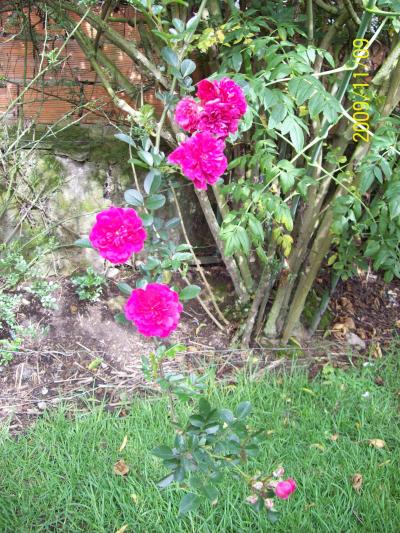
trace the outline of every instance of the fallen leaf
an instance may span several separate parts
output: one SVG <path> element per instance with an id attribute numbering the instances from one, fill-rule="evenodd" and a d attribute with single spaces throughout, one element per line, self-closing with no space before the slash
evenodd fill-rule
<path id="1" fill-rule="evenodd" d="M 116 533 L 123 533 L 127 530 L 128 526 L 127 524 L 126 524 L 116 531 Z"/>
<path id="2" fill-rule="evenodd" d="M 381 347 L 379 343 L 379 342 L 375 343 L 374 343 L 371 348 L 371 353 L 372 357 L 379 359 L 381 359 L 383 356 Z"/>
<path id="3" fill-rule="evenodd" d="M 128 474 L 129 470 L 129 468 L 123 459 L 121 459 L 115 463 L 113 468 L 116 475 L 124 476 Z"/>
<path id="4" fill-rule="evenodd" d="M 70 305 L 70 309 L 71 313 L 76 313 L 78 311 L 78 307 L 75 305 Z"/>
<path id="5" fill-rule="evenodd" d="M 305 387 L 304 386 L 301 390 L 311 395 L 315 396 L 316 394 L 315 392 L 310 389 L 309 389 Z"/>
<path id="6" fill-rule="evenodd" d="M 338 440 L 339 436 L 339 434 L 334 434 L 330 436 L 330 439 L 334 442 Z"/>
<path id="7" fill-rule="evenodd" d="M 381 449 L 385 447 L 386 443 L 384 440 L 380 439 L 369 439 L 368 441 L 369 445 L 376 448 Z"/>
<path id="8" fill-rule="evenodd" d="M 133 502 L 136 503 L 138 502 L 138 496 L 135 494 L 131 494 L 130 496 Z"/>
<path id="9" fill-rule="evenodd" d="M 357 473 L 352 476 L 352 486 L 355 491 L 359 494 L 361 490 L 363 482 L 363 476 L 359 473 Z"/>
<path id="10" fill-rule="evenodd" d="M 400 319 L 398 320 L 396 320 L 395 325 L 396 328 L 400 328 Z"/>
<path id="11" fill-rule="evenodd" d="M 387 460 L 383 462 L 379 464 L 378 465 L 379 469 L 380 468 L 384 466 L 389 465 L 391 462 L 391 460 Z"/>
<path id="12" fill-rule="evenodd" d="M 88 364 L 87 368 L 92 371 L 94 371 L 100 366 L 103 361 L 103 359 L 101 358 L 95 358 Z"/>
<path id="13" fill-rule="evenodd" d="M 376 385 L 381 386 L 385 385 L 384 384 L 384 381 L 382 377 L 381 376 L 377 376 L 374 381 Z"/>
<path id="14" fill-rule="evenodd" d="M 119 449 L 119 452 L 122 452 L 126 446 L 128 441 L 128 437 L 126 434 L 123 439 L 122 443 Z"/>
<path id="15" fill-rule="evenodd" d="M 308 446 L 311 448 L 315 448 L 320 450 L 321 451 L 325 451 L 325 447 L 321 444 L 319 443 L 315 443 Z"/>

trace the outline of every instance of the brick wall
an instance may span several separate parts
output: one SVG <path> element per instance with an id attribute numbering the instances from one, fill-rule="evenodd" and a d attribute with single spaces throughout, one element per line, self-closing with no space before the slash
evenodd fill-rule
<path id="1" fill-rule="evenodd" d="M 40 123 L 53 124 L 65 117 L 75 120 L 79 118 L 82 123 L 107 122 L 108 118 L 115 121 L 125 116 L 113 105 L 76 41 L 72 38 L 67 44 L 61 56 L 66 60 L 58 67 L 49 71 L 30 87 L 21 99 L 24 118 Z M 64 32 L 51 21 L 48 21 L 46 42 L 44 25 L 38 13 L 34 12 L 29 16 L 36 36 L 34 45 L 31 39 L 26 39 L 20 33 L 15 14 L 3 11 L 0 15 L 0 113 L 6 112 L 11 103 L 23 90 L 25 85 L 38 74 L 43 46 L 47 52 L 64 45 Z M 142 85 L 142 79 L 133 62 L 126 54 L 110 43 L 105 42 L 102 46 L 102 51 L 138 89 L 139 95 Z M 140 49 L 140 40 L 138 30 L 125 23 L 111 23 L 112 27 L 128 39 L 136 41 Z M 156 114 L 160 112 L 162 105 L 155 97 L 155 89 L 143 86 L 143 100 L 156 106 Z M 113 14 L 118 17 L 135 18 L 135 13 L 132 8 L 126 7 Z M 83 22 L 80 28 L 94 39 L 96 33 L 88 23 Z M 15 119 L 21 111 L 21 105 L 12 108 L 9 112 L 9 119 Z M 137 108 L 140 99 L 138 95 L 138 101 L 127 99 L 132 106 Z M 71 15 L 74 20 L 79 20 L 79 17 Z"/>

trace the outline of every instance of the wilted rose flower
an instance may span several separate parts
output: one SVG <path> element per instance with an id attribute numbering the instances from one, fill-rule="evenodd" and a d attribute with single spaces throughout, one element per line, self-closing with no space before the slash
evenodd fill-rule
<path id="1" fill-rule="evenodd" d="M 206 190 L 208 184 L 213 185 L 225 171 L 227 167 L 227 160 L 223 152 L 224 148 L 224 141 L 214 138 L 209 132 L 200 132 L 187 139 L 176 148 L 168 157 L 169 162 L 180 166 L 184 175 L 193 182 L 196 188 Z"/>
<path id="2" fill-rule="evenodd" d="M 258 496 L 254 494 L 255 495 L 251 495 L 246 498 L 246 502 L 251 504 L 254 505 L 256 504 L 258 500 Z"/>
<path id="3" fill-rule="evenodd" d="M 144 289 L 140 288 L 133 290 L 125 306 L 125 316 L 128 320 L 132 320 L 141 334 L 148 337 L 166 337 L 177 327 L 183 307 L 179 301 L 179 297 L 177 293 L 166 285 L 158 283 L 150 283 Z"/>
<path id="4" fill-rule="evenodd" d="M 190 133 L 195 132 L 198 128 L 198 126 L 201 109 L 197 102 L 193 98 L 187 97 L 181 100 L 177 105 L 175 111 L 175 119 L 181 128 Z"/>
<path id="5" fill-rule="evenodd" d="M 256 481 L 256 482 L 252 484 L 252 488 L 255 490 L 259 491 L 262 490 L 262 489 L 264 485 L 261 481 Z"/>
<path id="6" fill-rule="evenodd" d="M 278 467 L 273 473 L 273 475 L 275 478 L 279 478 L 283 476 L 285 471 L 283 467 Z"/>
<path id="7" fill-rule="evenodd" d="M 133 253 L 140 252 L 143 248 L 146 237 L 146 232 L 143 227 L 142 221 L 133 208 L 122 208 L 113 206 L 101 212 L 96 217 L 96 221 L 90 233 L 89 238 L 92 245 L 99 253 L 104 258 L 115 264 L 120 264 L 126 262 Z"/>
<path id="8" fill-rule="evenodd" d="M 276 496 L 281 499 L 287 499 L 296 489 L 296 482 L 292 479 L 287 479 L 287 480 L 279 482 L 276 486 L 275 491 Z"/>
<path id="9" fill-rule="evenodd" d="M 265 507 L 269 510 L 272 510 L 274 507 L 274 501 L 272 499 L 268 498 L 267 497 L 264 501 L 264 503 Z"/>

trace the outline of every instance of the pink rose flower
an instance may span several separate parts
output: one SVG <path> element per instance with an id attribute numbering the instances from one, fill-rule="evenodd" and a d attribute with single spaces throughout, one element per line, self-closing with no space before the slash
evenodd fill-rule
<path id="1" fill-rule="evenodd" d="M 208 80 L 202 80 L 197 87 L 197 95 L 200 99 L 203 106 L 210 102 L 225 104 L 232 114 L 232 118 L 239 118 L 245 114 L 247 107 L 245 96 L 240 86 L 232 80 L 228 78 L 224 78 L 212 82 Z"/>
<path id="2" fill-rule="evenodd" d="M 254 505 L 256 504 L 258 500 L 258 496 L 254 494 L 255 495 L 251 495 L 246 498 L 246 502 L 247 502 L 252 505 Z"/>
<path id="3" fill-rule="evenodd" d="M 273 472 L 273 476 L 276 478 L 281 478 L 284 474 L 285 471 L 283 467 L 279 467 Z"/>
<path id="4" fill-rule="evenodd" d="M 221 138 L 226 138 L 231 133 L 235 133 L 238 128 L 239 118 L 233 116 L 232 111 L 228 105 L 216 101 L 212 101 L 205 104 L 203 111 L 201 112 L 198 124 L 198 129 L 201 131 L 207 131 Z"/>
<path id="5" fill-rule="evenodd" d="M 209 101 L 216 99 L 218 94 L 217 90 L 216 81 L 212 82 L 206 79 L 199 81 L 197 88 L 197 96 L 200 100 L 203 105 Z"/>
<path id="6" fill-rule="evenodd" d="M 225 171 L 227 167 L 227 160 L 223 152 L 225 146 L 223 141 L 214 137 L 208 132 L 200 132 L 187 139 L 176 148 L 168 157 L 169 162 L 180 166 L 184 175 L 193 182 L 196 188 L 206 190 L 208 184 L 213 185 Z"/>
<path id="7" fill-rule="evenodd" d="M 192 98 L 187 97 L 182 99 L 177 105 L 175 111 L 175 119 L 179 126 L 184 130 L 190 133 L 194 132 L 198 129 L 198 125 L 201 109 L 197 102 Z"/>
<path id="8" fill-rule="evenodd" d="M 177 328 L 183 307 L 179 301 L 179 297 L 177 293 L 164 284 L 156 283 L 150 283 L 144 289 L 140 288 L 133 290 L 125 306 L 125 317 L 129 320 L 133 321 L 140 333 L 147 337 L 166 337 Z"/>
<path id="9" fill-rule="evenodd" d="M 112 263 L 119 264 L 126 262 L 133 253 L 140 252 L 143 248 L 147 234 L 143 227 L 141 219 L 133 208 L 122 208 L 113 206 L 101 212 L 96 217 L 96 221 L 90 233 L 89 238 L 92 245 L 99 253 L 103 257 Z"/>
<path id="10" fill-rule="evenodd" d="M 275 491 L 276 496 L 281 499 L 287 499 L 296 489 L 296 482 L 292 479 L 287 479 L 287 480 L 279 482 L 276 486 Z"/>

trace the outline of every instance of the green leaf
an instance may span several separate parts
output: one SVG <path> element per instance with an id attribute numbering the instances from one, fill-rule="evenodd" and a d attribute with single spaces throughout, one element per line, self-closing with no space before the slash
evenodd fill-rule
<path id="1" fill-rule="evenodd" d="M 166 350 L 164 354 L 166 356 L 164 357 L 172 358 L 178 353 L 182 353 L 187 351 L 187 347 L 185 345 L 181 344 L 177 344 L 173 346 L 172 346 Z"/>
<path id="2" fill-rule="evenodd" d="M 132 323 L 128 320 L 126 318 L 124 314 L 125 313 L 118 313 L 114 315 L 114 320 L 119 324 L 124 326 L 129 325 Z"/>
<path id="3" fill-rule="evenodd" d="M 231 411 L 227 409 L 222 409 L 218 412 L 222 421 L 228 424 L 229 424 L 233 423 L 236 419 L 232 411 Z"/>
<path id="4" fill-rule="evenodd" d="M 149 166 L 153 166 L 154 161 L 151 153 L 141 149 L 142 150 L 138 150 L 138 154 L 141 159 Z"/>
<path id="5" fill-rule="evenodd" d="M 262 224 L 255 216 L 252 216 L 249 220 L 248 224 L 251 233 L 252 239 L 256 244 L 260 244 L 264 242 L 264 232 Z"/>
<path id="6" fill-rule="evenodd" d="M 174 227 L 180 223 L 180 218 L 178 217 L 173 217 L 173 218 L 169 220 L 165 223 L 165 227 L 166 229 L 170 229 L 170 228 Z"/>
<path id="7" fill-rule="evenodd" d="M 191 260 L 193 257 L 192 253 L 188 252 L 177 252 L 172 256 L 172 260 L 185 261 Z"/>
<path id="8" fill-rule="evenodd" d="M 155 210 L 160 208 L 165 204 L 166 200 L 165 196 L 162 194 L 155 194 L 150 196 L 146 199 L 145 204 L 146 207 L 151 210 Z"/>
<path id="9" fill-rule="evenodd" d="M 124 282 L 121 282 L 117 284 L 117 286 L 121 293 L 125 295 L 130 296 L 132 292 L 133 288 L 128 284 Z"/>
<path id="10" fill-rule="evenodd" d="M 174 480 L 174 474 L 169 474 L 160 480 L 157 484 L 158 487 L 162 489 L 165 488 L 171 484 Z"/>
<path id="11" fill-rule="evenodd" d="M 245 401 L 241 403 L 237 407 L 236 411 L 236 415 L 239 420 L 243 420 L 244 419 L 250 414 L 252 407 L 250 402 L 249 401 Z"/>
<path id="12" fill-rule="evenodd" d="M 202 487 L 202 491 L 213 506 L 217 503 L 219 494 L 218 490 L 212 485 L 205 485 Z"/>
<path id="13" fill-rule="evenodd" d="M 200 287 L 196 285 L 188 285 L 181 291 L 179 296 L 181 301 L 186 301 L 194 298 L 198 296 L 198 295 L 201 291 Z"/>
<path id="14" fill-rule="evenodd" d="M 192 493 L 187 493 L 182 499 L 180 503 L 179 510 L 179 515 L 183 515 L 198 508 L 201 502 L 201 499 L 199 495 Z"/>
<path id="15" fill-rule="evenodd" d="M 175 458 L 175 456 L 171 448 L 167 446 L 163 445 L 155 448 L 151 451 L 152 454 L 162 459 L 171 459 Z"/>
<path id="16" fill-rule="evenodd" d="M 147 227 L 152 225 L 154 220 L 154 216 L 148 213 L 139 214 L 142 221 L 144 227 Z"/>
<path id="17" fill-rule="evenodd" d="M 159 188 L 161 184 L 161 176 L 158 170 L 156 170 L 152 169 L 146 176 L 144 182 L 144 189 L 147 194 L 152 194 L 156 192 Z"/>
<path id="18" fill-rule="evenodd" d="M 88 237 L 84 237 L 74 241 L 74 245 L 78 247 L 85 248 L 93 248 L 93 247 Z"/>
<path id="19" fill-rule="evenodd" d="M 282 172 L 279 177 L 279 179 L 283 193 L 287 193 L 293 186 L 295 182 L 295 178 L 294 178 L 293 174 Z"/>
<path id="20" fill-rule="evenodd" d="M 389 201 L 389 207 L 391 221 L 392 220 L 396 218 L 400 215 L 400 199 L 398 198 L 394 198 Z"/>
<path id="21" fill-rule="evenodd" d="M 176 30 L 180 33 L 182 33 L 185 29 L 185 23 L 181 20 L 177 18 L 173 18 L 172 21 L 173 24 Z"/>
<path id="22" fill-rule="evenodd" d="M 240 51 L 235 51 L 232 57 L 232 63 L 233 67 L 236 72 L 239 72 L 243 61 Z"/>
<path id="23" fill-rule="evenodd" d="M 116 138 L 132 146 L 136 146 L 135 142 L 134 141 L 129 135 L 122 133 L 118 133 L 114 135 L 115 137 Z"/>
<path id="24" fill-rule="evenodd" d="M 191 74 L 196 70 L 196 66 L 195 62 L 190 59 L 185 59 L 182 63 L 180 67 L 180 71 L 181 71 L 183 77 L 189 76 Z"/>
<path id="25" fill-rule="evenodd" d="M 250 251 L 251 245 L 247 232 L 242 226 L 237 226 L 236 233 L 236 235 L 240 243 L 240 245 L 243 251 L 246 255 L 249 255 Z"/>
<path id="26" fill-rule="evenodd" d="M 149 167 L 144 162 L 139 160 L 135 158 L 131 158 L 127 161 L 130 163 L 134 165 L 139 166 L 142 168 L 148 169 L 147 168 Z"/>
<path id="27" fill-rule="evenodd" d="M 139 206 L 143 205 L 143 197 L 141 193 L 135 189 L 130 189 L 126 191 L 125 190 L 124 197 L 125 201 L 129 204 L 135 206 Z"/>
<path id="28" fill-rule="evenodd" d="M 279 513 L 275 511 L 268 510 L 267 515 L 268 520 L 272 523 L 274 524 L 275 523 L 279 520 Z"/>
<path id="29" fill-rule="evenodd" d="M 179 67 L 179 60 L 177 55 L 172 49 L 168 47 L 164 47 L 161 51 L 161 55 L 166 62 L 171 66 L 177 68 Z"/>

